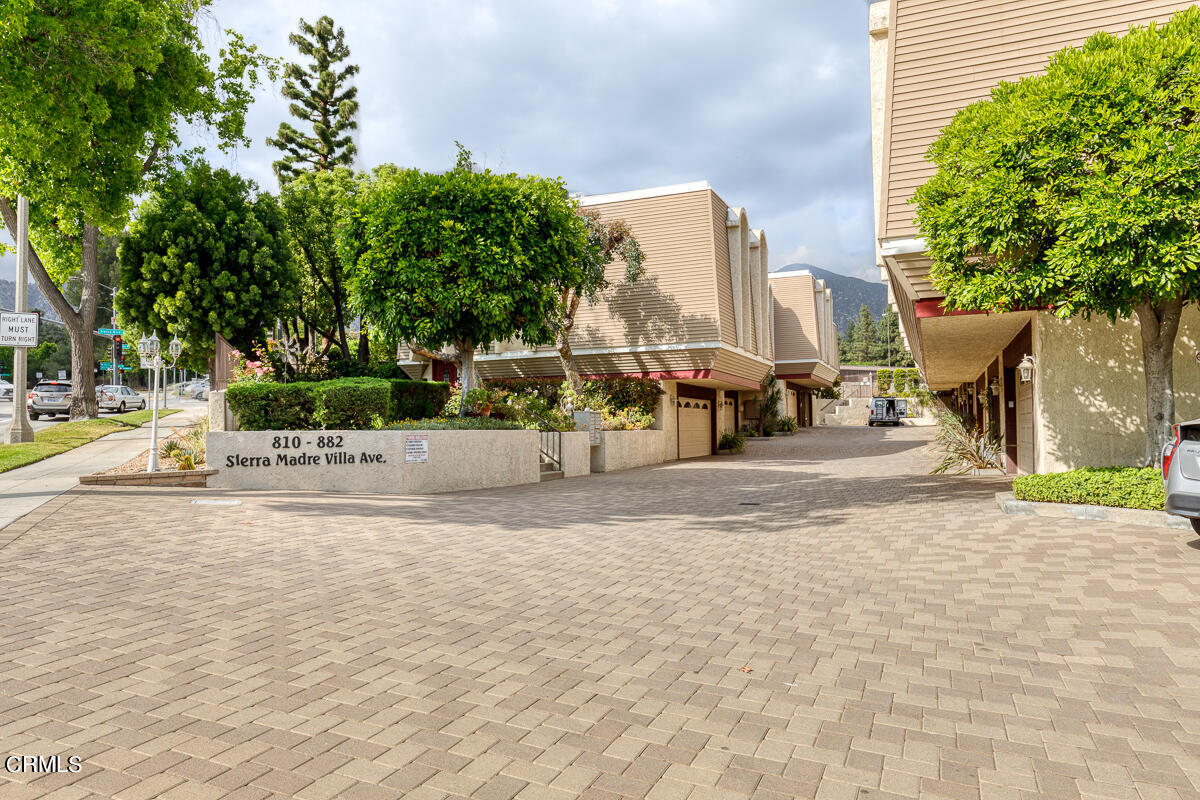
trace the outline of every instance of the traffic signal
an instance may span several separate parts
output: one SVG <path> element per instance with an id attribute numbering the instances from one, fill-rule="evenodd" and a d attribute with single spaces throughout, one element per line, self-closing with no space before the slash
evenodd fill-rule
<path id="1" fill-rule="evenodd" d="M 122 361 L 122 336 L 116 334 L 113 338 L 112 352 L 112 356 L 111 360 L 113 365 L 114 371 L 119 372 Z"/>

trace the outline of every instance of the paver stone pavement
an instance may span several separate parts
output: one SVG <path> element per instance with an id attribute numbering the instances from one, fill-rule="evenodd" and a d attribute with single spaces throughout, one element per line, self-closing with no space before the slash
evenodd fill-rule
<path id="1" fill-rule="evenodd" d="M 0 754 L 78 756 L 79 772 L 0 772 L 0 798 L 474 798 L 482 800 L 781 798 L 1159 799 L 1200 797 L 1200 551 L 1191 533 L 1083 521 L 1001 516 L 991 499 L 1001 479 L 930 477 L 929 430 L 837 427 L 751 444 L 745 454 L 513 488 L 420 498 L 111 487 L 71 490 L 0 532 Z M 195 505 L 196 498 L 241 500 L 241 505 Z"/>

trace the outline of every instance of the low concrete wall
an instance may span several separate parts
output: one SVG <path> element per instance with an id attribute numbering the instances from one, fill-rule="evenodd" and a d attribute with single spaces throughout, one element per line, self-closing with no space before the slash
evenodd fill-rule
<path id="1" fill-rule="evenodd" d="M 539 482 L 539 433 L 525 430 L 477 431 L 433 430 L 423 431 L 210 431 L 207 437 L 207 463 L 219 473 L 208 478 L 208 487 L 247 489 L 279 489 L 398 494 L 428 494 Z"/>
<path id="2" fill-rule="evenodd" d="M 642 430 L 640 431 L 603 431 L 601 445 L 592 448 L 591 457 L 591 472 L 609 472 L 654 464 L 663 463 L 664 430 Z"/>
<path id="3" fill-rule="evenodd" d="M 586 431 L 579 431 L 575 432 L 563 432 L 562 437 L 562 462 L 561 466 L 564 478 L 578 477 L 589 474 L 591 470 L 591 455 L 590 434 Z"/>

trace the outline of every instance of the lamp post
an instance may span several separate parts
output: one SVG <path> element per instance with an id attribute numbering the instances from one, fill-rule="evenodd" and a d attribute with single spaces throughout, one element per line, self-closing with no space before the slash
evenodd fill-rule
<path id="1" fill-rule="evenodd" d="M 160 349 L 160 341 L 155 332 L 148 338 L 144 336 L 138 343 L 138 351 L 140 356 L 151 363 L 152 376 L 152 428 L 151 445 L 147 472 L 158 472 L 158 412 L 157 397 L 159 372 L 162 366 L 162 361 Z"/>
<path id="2" fill-rule="evenodd" d="M 182 344 L 176 335 L 174 336 L 168 346 L 168 352 L 170 356 L 172 369 L 174 372 L 176 363 L 182 351 Z M 163 397 L 164 407 L 167 407 L 167 393 L 164 386 Z"/>

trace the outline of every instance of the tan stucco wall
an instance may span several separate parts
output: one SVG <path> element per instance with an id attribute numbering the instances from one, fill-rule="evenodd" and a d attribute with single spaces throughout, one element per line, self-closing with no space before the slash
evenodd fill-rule
<path id="1" fill-rule="evenodd" d="M 1142 462 L 1145 445 L 1145 394 L 1140 335 L 1136 321 L 1123 321 L 1113 325 L 1103 318 L 1060 320 L 1046 312 L 1037 314 L 1033 332 L 1037 368 L 1034 391 L 1035 463 L 1036 472 L 1062 471 L 1083 466 L 1132 465 Z M 1177 422 L 1200 417 L 1200 367 L 1194 355 L 1200 347 L 1200 311 L 1193 305 L 1184 311 L 1176 344 L 1174 378 Z"/>
<path id="2" fill-rule="evenodd" d="M 562 433 L 561 467 L 565 478 L 580 477 L 591 473 L 591 456 L 590 433 L 586 431 L 577 431 Z"/>
<path id="3" fill-rule="evenodd" d="M 663 430 L 642 430 L 640 431 L 603 431 L 602 436 L 602 444 L 591 449 L 591 472 L 609 472 L 662 463 L 663 441 Z"/>

